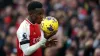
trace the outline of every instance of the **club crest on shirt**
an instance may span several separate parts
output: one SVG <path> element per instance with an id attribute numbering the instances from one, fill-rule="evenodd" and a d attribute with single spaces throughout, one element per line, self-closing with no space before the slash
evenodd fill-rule
<path id="1" fill-rule="evenodd" d="M 34 32 L 33 34 L 35 35 L 37 33 Z"/>

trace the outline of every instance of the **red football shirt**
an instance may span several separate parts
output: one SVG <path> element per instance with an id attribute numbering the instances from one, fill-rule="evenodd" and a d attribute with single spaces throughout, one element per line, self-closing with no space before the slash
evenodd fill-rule
<path id="1" fill-rule="evenodd" d="M 27 19 L 23 21 L 19 27 L 17 31 L 18 33 L 19 31 L 20 36 L 17 36 L 17 56 L 25 56 L 20 46 L 20 44 L 23 44 L 20 42 L 26 39 L 29 40 L 29 44 L 30 46 L 36 44 L 38 42 L 39 42 L 41 34 L 40 27 L 39 29 L 39 24 L 33 24 Z M 29 56 L 42 56 L 42 51 L 40 47 L 39 49 L 38 49 L 33 53 Z M 23 35 L 24 33 L 24 37 Z M 26 36 L 26 37 L 25 38 L 25 36 Z"/>

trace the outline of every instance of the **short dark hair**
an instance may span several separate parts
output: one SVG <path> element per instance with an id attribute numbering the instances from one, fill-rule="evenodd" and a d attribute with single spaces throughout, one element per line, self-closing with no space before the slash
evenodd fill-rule
<path id="1" fill-rule="evenodd" d="M 28 7 L 28 11 L 31 11 L 36 9 L 37 8 L 42 8 L 43 6 L 40 2 L 36 1 L 33 1 L 29 3 Z"/>

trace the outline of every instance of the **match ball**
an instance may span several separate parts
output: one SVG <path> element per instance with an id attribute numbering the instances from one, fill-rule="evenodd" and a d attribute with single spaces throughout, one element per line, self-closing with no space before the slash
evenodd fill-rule
<path id="1" fill-rule="evenodd" d="M 51 16 L 48 16 L 42 19 L 44 20 L 41 22 L 41 28 L 45 33 L 49 35 L 54 32 L 57 32 L 59 24 L 58 26 L 58 22 L 56 18 Z"/>

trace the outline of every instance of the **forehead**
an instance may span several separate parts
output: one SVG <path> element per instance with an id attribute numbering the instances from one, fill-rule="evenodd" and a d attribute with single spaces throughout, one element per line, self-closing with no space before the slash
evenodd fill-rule
<path id="1" fill-rule="evenodd" d="M 29 13 L 33 13 L 31 14 L 38 13 L 44 13 L 44 9 L 42 8 L 37 8 L 34 10 L 29 11 Z"/>
<path id="2" fill-rule="evenodd" d="M 42 8 L 36 8 L 35 11 L 38 12 L 44 12 L 44 9 Z"/>

